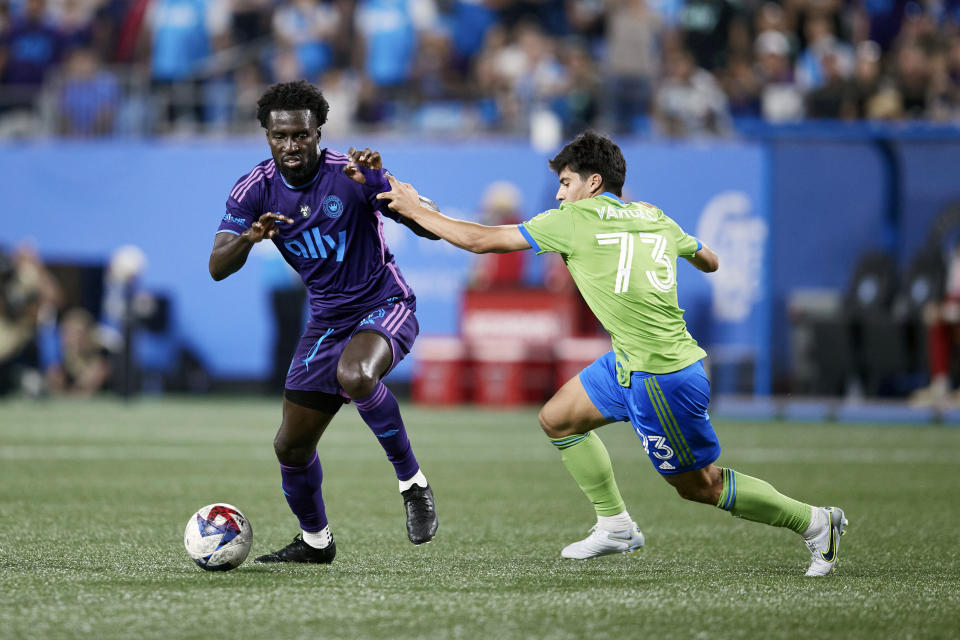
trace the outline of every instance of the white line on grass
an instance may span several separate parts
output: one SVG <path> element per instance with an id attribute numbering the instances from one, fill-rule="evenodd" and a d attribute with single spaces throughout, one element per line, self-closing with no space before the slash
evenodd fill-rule
<path id="1" fill-rule="evenodd" d="M 960 466 L 960 462 L 953 452 L 941 450 L 873 448 L 791 449 L 769 448 L 741 448 L 722 453 L 720 464 L 735 462 L 795 464 L 826 463 L 869 464 L 946 464 Z M 0 446 L 0 460 L 188 460 L 196 457 L 196 447 L 191 444 L 179 445 L 103 445 L 12 445 Z M 534 448 L 505 450 L 497 449 L 448 452 L 445 457 L 475 461 L 538 460 L 551 459 L 556 452 Z M 264 445 L 232 445 L 222 443 L 218 449 L 220 455 L 235 460 L 260 460 L 266 456 Z M 366 442 L 350 445 L 338 444 L 336 457 L 341 460 L 365 460 L 376 454 Z M 644 456 L 638 444 L 637 458 Z"/>

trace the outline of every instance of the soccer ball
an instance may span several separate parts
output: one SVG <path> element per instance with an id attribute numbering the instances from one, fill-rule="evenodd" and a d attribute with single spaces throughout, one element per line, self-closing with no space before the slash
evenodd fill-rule
<path id="1" fill-rule="evenodd" d="M 189 556 L 200 568 L 211 571 L 228 571 L 241 565 L 249 554 L 253 538 L 252 528 L 248 520 L 236 507 L 225 503 L 214 503 L 200 509 L 192 515 L 187 524 L 184 535 L 184 545 Z"/>

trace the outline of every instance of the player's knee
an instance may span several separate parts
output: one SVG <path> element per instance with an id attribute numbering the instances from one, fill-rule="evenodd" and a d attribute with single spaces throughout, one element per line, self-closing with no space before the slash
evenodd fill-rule
<path id="1" fill-rule="evenodd" d="M 559 438 L 574 434 L 573 426 L 569 421 L 564 419 L 563 415 L 559 412 L 553 410 L 548 403 L 541 409 L 538 415 L 538 420 L 541 427 L 545 434 L 550 438 Z"/>
<path id="2" fill-rule="evenodd" d="M 306 465 L 312 457 L 316 447 L 292 441 L 286 437 L 281 429 L 275 436 L 273 444 L 276 457 L 281 464 L 293 466 L 299 466 Z"/>
<path id="3" fill-rule="evenodd" d="M 676 491 L 683 499 L 696 502 L 713 505 L 717 504 L 722 487 L 716 487 L 708 481 L 693 483 L 686 483 L 679 485 L 675 485 Z"/>
<path id="4" fill-rule="evenodd" d="M 677 486 L 675 488 L 680 497 L 686 500 L 697 502 L 706 502 L 706 497 L 705 493 L 701 487 Z"/>
<path id="5" fill-rule="evenodd" d="M 364 366 L 364 363 L 359 362 L 347 363 L 342 361 L 338 364 L 337 373 L 337 378 L 340 385 L 349 396 L 354 399 L 365 398 L 371 394 L 379 381 L 379 376 L 369 367 Z"/>

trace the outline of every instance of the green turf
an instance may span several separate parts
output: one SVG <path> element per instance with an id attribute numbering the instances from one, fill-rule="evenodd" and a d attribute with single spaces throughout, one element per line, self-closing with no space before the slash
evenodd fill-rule
<path id="1" fill-rule="evenodd" d="M 441 525 L 435 542 L 418 548 L 406 541 L 401 504 L 390 465 L 352 407 L 345 408 L 326 434 L 321 447 L 328 512 L 338 544 L 338 559 L 329 567 L 245 565 L 230 573 L 206 573 L 195 567 L 182 550 L 183 527 L 193 510 L 216 500 L 236 504 L 255 528 L 254 555 L 284 545 L 297 530 L 279 489 L 279 474 L 270 446 L 280 413 L 277 401 L 175 398 L 122 404 L 107 402 L 0 403 L 0 638 L 390 638 L 587 638 L 954 638 L 960 635 L 960 514 L 955 493 L 960 482 L 960 430 L 941 427 L 889 427 L 718 423 L 725 452 L 719 462 L 764 479 L 798 499 L 843 506 L 850 520 L 837 575 L 821 580 L 803 578 L 809 555 L 795 534 L 732 518 L 718 510 L 681 501 L 655 473 L 628 425 L 613 425 L 599 431 L 611 454 L 627 505 L 647 536 L 647 548 L 637 557 L 618 556 L 583 562 L 561 560 L 558 549 L 587 532 L 593 513 L 537 426 L 535 411 L 404 411 L 417 454 L 435 489 Z"/>

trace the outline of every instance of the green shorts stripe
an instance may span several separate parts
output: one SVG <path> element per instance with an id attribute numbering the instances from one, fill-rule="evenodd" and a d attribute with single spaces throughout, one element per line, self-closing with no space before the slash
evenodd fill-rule
<path id="1" fill-rule="evenodd" d="M 676 435 L 658 396 L 651 382 L 652 377 L 644 381 L 652 406 L 655 411 L 662 429 L 668 441 L 672 447 L 681 465 L 688 465 L 689 463 L 684 455 L 684 452 L 677 446 Z"/>
<path id="2" fill-rule="evenodd" d="M 669 405 L 666 401 L 658 380 L 654 377 L 652 377 L 654 387 L 657 395 L 665 408 L 671 424 L 675 432 L 678 440 L 677 444 L 680 451 L 684 454 L 681 460 L 685 459 L 685 464 L 690 465 L 694 464 L 694 457 L 690 447 L 679 426 Z"/>
<path id="3" fill-rule="evenodd" d="M 619 383 L 615 354 L 610 351 L 579 373 L 579 378 L 590 400 L 600 413 L 611 421 L 629 421 L 643 444 L 647 456 L 659 474 L 666 476 L 679 474 L 703 468 L 717 460 L 720 454 L 720 445 L 707 412 L 710 396 L 710 386 L 702 364 L 698 362 L 675 372 L 659 374 L 637 371 L 631 373 L 631 386 L 625 387 Z"/>
<path id="4" fill-rule="evenodd" d="M 679 461 L 684 465 L 692 465 L 694 461 L 692 453 L 673 415 L 672 411 L 664 398 L 662 390 L 654 375 L 646 379 L 651 399 L 656 407 L 658 413 L 661 417 L 661 424 L 671 444 L 676 451 Z"/>

